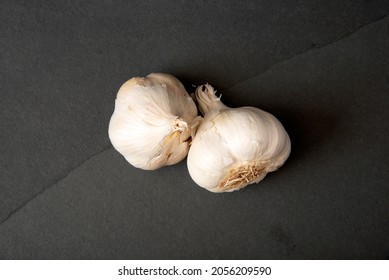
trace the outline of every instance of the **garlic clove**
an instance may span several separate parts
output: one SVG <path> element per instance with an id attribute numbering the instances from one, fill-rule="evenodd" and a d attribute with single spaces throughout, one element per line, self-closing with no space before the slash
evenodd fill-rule
<path id="1" fill-rule="evenodd" d="M 180 161 L 187 155 L 190 143 L 195 134 L 199 122 L 196 105 L 183 86 L 176 78 L 167 74 L 153 73 L 145 77 L 135 77 L 124 83 L 119 90 L 115 103 L 115 109 L 110 121 L 108 132 L 111 142 L 116 150 L 124 156 L 127 161 L 136 167 L 147 170 L 154 170 L 166 165 L 171 165 Z"/>
<path id="2" fill-rule="evenodd" d="M 204 114 L 204 118 L 191 145 L 187 162 L 189 172 L 193 180 L 200 186 L 212 192 L 227 192 L 237 190 L 262 180 L 268 172 L 274 171 L 284 164 L 290 153 L 291 146 L 289 137 L 282 125 L 273 115 L 257 108 L 252 107 L 230 108 L 224 105 L 216 95 L 214 90 L 209 84 L 197 88 L 195 94 L 200 110 Z"/>

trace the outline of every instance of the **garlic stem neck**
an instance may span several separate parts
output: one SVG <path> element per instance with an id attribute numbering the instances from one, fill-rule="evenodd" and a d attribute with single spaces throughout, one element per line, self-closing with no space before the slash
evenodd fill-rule
<path id="1" fill-rule="evenodd" d="M 183 120 L 181 119 L 183 118 L 176 118 L 173 123 L 173 132 L 176 131 L 182 132 L 188 129 L 188 124 Z"/>
<path id="2" fill-rule="evenodd" d="M 198 86 L 195 92 L 195 97 L 198 103 L 200 111 L 204 115 L 208 112 L 214 110 L 220 110 L 228 108 L 228 107 L 223 104 L 220 99 L 221 97 L 222 96 L 218 97 L 216 96 L 216 92 L 212 86 L 208 84 Z"/>

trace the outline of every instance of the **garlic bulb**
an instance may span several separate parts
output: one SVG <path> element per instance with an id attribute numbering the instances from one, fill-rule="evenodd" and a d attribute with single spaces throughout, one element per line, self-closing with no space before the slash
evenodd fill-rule
<path id="1" fill-rule="evenodd" d="M 216 95 L 214 90 L 209 84 L 197 88 L 195 94 L 200 110 L 205 117 L 198 129 L 189 151 L 187 164 L 189 172 L 193 180 L 200 186 L 212 192 L 227 192 L 240 189 L 250 184 L 259 182 L 270 172 L 277 170 L 286 160 L 290 154 L 291 144 L 287 133 L 279 121 L 272 115 L 262 110 L 252 107 L 230 108 L 224 105 Z"/>
<path id="2" fill-rule="evenodd" d="M 119 90 L 115 103 L 115 109 L 109 124 L 109 137 L 115 149 L 124 156 L 127 161 L 137 168 L 148 170 L 153 170 L 166 165 L 171 165 L 180 161 L 187 155 L 190 143 L 199 124 L 201 117 L 197 117 L 197 107 L 181 83 L 174 77 L 167 74 L 153 73 L 144 78 L 136 77 L 125 82 Z"/>

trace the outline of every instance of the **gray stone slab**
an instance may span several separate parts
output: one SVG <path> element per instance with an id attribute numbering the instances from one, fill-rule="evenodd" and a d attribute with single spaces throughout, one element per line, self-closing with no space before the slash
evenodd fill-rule
<path id="1" fill-rule="evenodd" d="M 99 2 L 70 3 L 23 1 L 3 1 L 0 5 L 0 60 L 1 97 L 0 106 L 0 259 L 81 259 L 246 258 L 307 259 L 330 258 L 387 258 L 389 254 L 387 204 L 389 121 L 387 110 L 389 86 L 388 72 L 389 26 L 387 1 L 296 1 L 273 1 L 266 4 L 254 1 L 209 3 L 190 2 L 141 2 L 130 5 L 125 2 L 115 5 Z M 166 72 L 176 75 L 188 86 L 207 81 L 219 88 L 227 105 L 235 106 L 251 105 L 270 111 L 283 122 L 292 139 L 292 155 L 283 168 L 259 183 L 236 193 L 216 195 L 197 187 L 188 176 L 185 162 L 152 173 L 132 168 L 111 146 L 106 133 L 117 90 L 126 79 L 155 71 Z"/>

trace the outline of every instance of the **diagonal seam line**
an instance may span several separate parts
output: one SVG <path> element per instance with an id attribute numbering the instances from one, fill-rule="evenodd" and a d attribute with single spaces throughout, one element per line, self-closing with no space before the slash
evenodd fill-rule
<path id="1" fill-rule="evenodd" d="M 371 22 L 369 22 L 358 27 L 353 31 L 345 35 L 340 38 L 321 46 L 316 46 L 293 55 L 285 58 L 271 65 L 261 72 L 260 73 L 243 80 L 234 83 L 226 88 L 220 90 L 227 91 L 239 84 L 248 81 L 252 79 L 257 78 L 265 73 L 275 66 L 285 61 L 292 59 L 297 56 L 307 53 L 315 49 L 321 49 L 334 44 L 338 42 L 351 36 L 360 30 L 367 26 L 378 22 L 389 16 L 389 14 L 386 14 Z M 69 171 L 63 176 L 59 179 L 50 185 L 49 185 L 44 188 L 39 192 L 29 199 L 24 202 L 17 208 L 10 212 L 4 219 L 0 221 L 0 226 L 3 224 L 15 214 L 22 209 L 29 203 L 33 200 L 41 195 L 50 188 L 58 183 L 67 177 L 75 170 L 89 160 L 94 157 L 113 147 L 111 146 L 107 146 L 98 152 L 93 154 L 76 166 Z"/>
<path id="2" fill-rule="evenodd" d="M 14 215 L 21 210 L 28 204 L 35 199 L 41 195 L 49 189 L 57 184 L 69 176 L 70 174 L 92 158 L 112 148 L 111 144 L 110 146 L 105 147 L 101 150 L 93 154 L 74 167 L 63 176 L 57 180 L 53 183 L 45 187 L 37 193 L 30 198 L 26 200 L 19 206 L 15 209 L 10 212 L 4 219 L 0 221 L 0 226 L 2 225 Z"/>
<path id="3" fill-rule="evenodd" d="M 242 80 L 235 82 L 229 86 L 225 88 L 221 88 L 220 90 L 227 91 L 239 84 L 243 83 L 245 82 L 259 77 L 274 67 L 286 61 L 293 59 L 293 58 L 298 56 L 309 52 L 315 49 L 321 49 L 334 44 L 353 35 L 354 34 L 365 27 L 371 25 L 380 21 L 384 19 L 389 16 L 389 14 L 386 14 L 372 21 L 362 25 L 358 27 L 354 30 L 335 40 L 323 45 L 315 46 L 307 50 L 302 51 L 287 57 L 274 63 L 259 73 Z"/>

